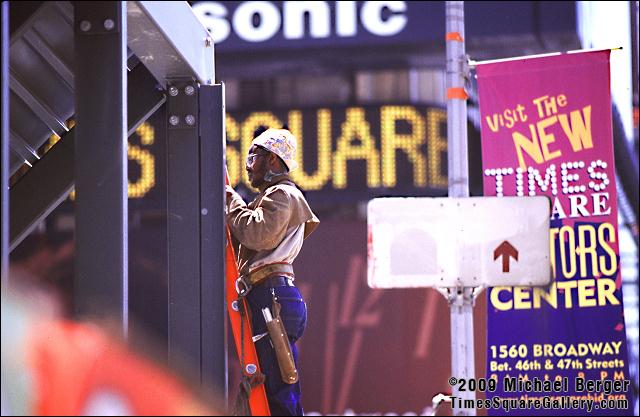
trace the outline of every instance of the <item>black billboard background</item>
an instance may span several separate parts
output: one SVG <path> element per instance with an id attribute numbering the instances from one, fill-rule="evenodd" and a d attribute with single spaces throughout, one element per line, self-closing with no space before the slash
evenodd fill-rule
<path id="1" fill-rule="evenodd" d="M 401 151 L 396 151 L 398 187 L 392 188 L 368 188 L 365 179 L 366 164 L 358 161 L 348 163 L 348 187 L 337 190 L 329 182 L 320 190 L 307 192 L 309 201 L 321 220 L 321 226 L 308 239 L 294 265 L 300 289 L 308 304 L 309 314 L 307 331 L 299 343 L 304 408 L 309 413 L 393 413 L 400 414 L 429 412 L 433 396 L 440 392 L 449 392 L 450 361 L 449 310 L 444 298 L 433 289 L 371 290 L 366 283 L 366 221 L 354 207 L 380 195 L 446 195 L 446 187 L 415 187 L 412 168 Z M 132 333 L 144 333 L 157 342 L 156 358 L 166 358 L 167 310 L 166 150 L 165 109 L 163 105 L 148 121 L 144 129 L 131 136 L 130 144 L 142 150 L 129 160 L 129 182 L 141 186 L 143 181 L 142 157 L 154 158 L 154 184 L 143 197 L 129 198 L 129 273 L 130 327 Z M 306 171 L 315 171 L 315 126 L 312 120 L 317 109 L 303 110 L 303 137 Z M 68 200 L 52 213 L 48 221 L 52 226 L 48 233 L 63 234 L 69 223 L 61 220 L 73 218 L 73 200 Z M 483 375 L 485 322 L 482 314 L 476 314 L 476 375 Z M 380 150 L 380 106 L 359 107 L 365 111 L 371 135 L 376 139 L 376 148 Z M 237 391 L 239 367 L 233 346 L 229 346 L 230 402 Z M 338 132 L 344 122 L 345 107 L 332 109 L 332 131 Z M 470 161 L 479 156 L 477 132 L 470 130 Z M 410 105 L 420 114 L 441 109 L 424 105 Z M 230 115 L 240 124 L 256 111 Z M 288 109 L 270 112 L 280 120 L 287 121 Z M 447 153 L 442 151 L 442 174 L 446 176 Z M 442 118 L 439 134 L 446 136 L 446 119 Z M 397 123 L 397 133 L 406 133 L 408 126 Z M 73 282 L 72 259 L 66 281 Z M 251 191 L 240 184 L 239 189 L 251 198 Z M 231 141 L 230 146 L 242 152 L 238 142 Z M 484 309 L 484 297 L 480 297 L 478 308 Z M 332 147 L 334 151 L 337 134 L 332 134 Z M 153 141 L 148 137 L 149 127 L 154 133 Z"/>
<path id="2" fill-rule="evenodd" d="M 286 124 L 298 137 L 298 146 L 302 148 L 304 160 L 298 172 L 293 171 L 293 177 L 305 192 L 310 204 L 330 213 L 333 205 L 353 205 L 366 202 L 373 198 L 385 196 L 422 196 L 439 197 L 447 195 L 446 110 L 436 106 L 412 104 L 383 104 L 366 106 L 346 106 L 315 108 L 299 108 L 234 112 L 227 115 L 227 160 L 232 183 L 247 200 L 256 194 L 248 185 L 244 168 L 244 162 L 255 128 L 263 123 L 272 128 Z M 129 182 L 145 189 L 150 188 L 142 195 L 135 195 L 130 191 L 130 209 L 163 210 L 166 203 L 166 144 L 165 109 L 163 105 L 141 128 L 151 128 L 154 136 L 151 144 L 137 133 L 130 136 Z M 413 117 L 420 118 L 424 129 L 424 137 L 417 149 L 424 158 L 426 171 L 421 178 L 414 170 L 415 165 L 404 150 L 396 149 L 393 153 L 395 185 L 385 187 L 385 167 L 389 165 L 383 161 L 381 123 L 381 111 L 392 108 L 407 112 Z M 365 123 L 357 126 L 375 142 L 375 156 L 368 159 L 377 158 L 378 186 L 368 186 L 367 179 L 368 168 L 366 159 L 354 159 L 346 160 L 344 173 L 346 177 L 344 188 L 340 187 L 333 175 L 333 167 L 336 162 L 338 141 L 357 147 L 362 145 L 362 139 L 344 125 L 348 112 L 360 112 Z M 309 189 L 296 175 L 301 171 L 312 176 L 318 168 L 318 112 L 323 112 L 330 117 L 330 125 L 326 125 L 331 137 L 331 148 L 325 161 L 332 169 L 321 189 Z M 469 123 L 468 154 L 471 195 L 482 195 L 482 181 L 479 132 Z M 388 133 L 386 137 L 396 138 L 413 133 L 417 126 L 399 117 L 393 125 L 393 133 Z M 152 158 L 154 167 L 153 186 L 143 185 L 146 180 L 142 175 L 145 158 Z M 136 158 L 132 158 L 131 147 L 139 148 Z"/>
<path id="3" fill-rule="evenodd" d="M 413 168 L 402 151 L 396 151 L 398 185 L 393 188 L 368 188 L 366 184 L 366 164 L 360 160 L 347 163 L 348 187 L 336 190 L 330 180 L 321 190 L 307 190 L 307 197 L 321 220 L 321 226 L 309 237 L 294 265 L 299 286 L 307 302 L 309 313 L 307 331 L 299 343 L 303 403 L 307 413 L 343 413 L 351 409 L 356 413 L 422 413 L 430 410 L 432 397 L 440 392 L 451 392 L 446 380 L 450 375 L 450 332 L 449 309 L 443 297 L 432 289 L 371 290 L 367 285 L 366 220 L 357 215 L 357 210 L 343 210 L 344 206 L 353 207 L 379 195 L 446 196 L 446 187 L 414 187 Z M 130 199 L 131 226 L 130 237 L 130 268 L 132 325 L 148 329 L 161 340 L 166 340 L 166 237 L 165 186 L 166 182 L 164 112 L 164 107 L 148 121 L 156 129 L 154 145 L 146 148 L 156 157 L 156 184 L 143 199 Z M 310 173 L 316 170 L 317 125 L 314 121 L 318 109 L 299 109 L 302 115 L 302 138 L 305 170 Z M 483 314 L 476 314 L 476 375 L 483 375 L 485 322 Z M 380 106 L 357 106 L 364 111 L 371 136 L 376 138 L 376 150 L 380 150 Z M 481 181 L 480 167 L 479 134 L 470 126 L 469 133 L 470 171 Z M 240 374 L 234 347 L 229 346 L 230 399 L 235 398 Z M 331 108 L 332 151 L 336 149 L 336 140 L 345 121 L 345 107 Z M 230 114 L 241 132 L 243 124 L 253 115 L 267 112 L 257 111 Z M 424 105 L 399 105 L 413 108 L 425 118 L 428 111 L 444 112 L 441 108 Z M 240 138 L 228 138 L 228 146 L 238 151 L 240 161 L 245 161 Z M 269 111 L 279 121 L 288 123 L 291 109 Z M 441 152 L 441 174 L 446 178 L 447 150 Z M 439 135 L 446 139 L 446 116 L 438 122 Z M 410 126 L 402 122 L 396 124 L 397 134 L 408 133 Z M 253 191 L 243 185 L 238 185 L 247 199 L 251 198 Z M 130 182 L 136 181 L 134 166 L 130 171 Z M 477 308 L 484 309 L 484 297 L 480 297 Z M 253 132 L 253 127 L 247 125 L 244 129 L 248 135 Z M 428 136 L 420 150 L 427 152 Z M 141 139 L 132 137 L 130 143 L 139 143 Z"/>
<path id="4" fill-rule="evenodd" d="M 268 52 L 293 50 L 297 52 L 306 49 L 319 50 L 323 48 L 356 47 L 372 47 L 418 45 L 431 42 L 440 42 L 445 31 L 445 2 L 415 2 L 409 1 L 403 2 L 406 9 L 400 14 L 406 17 L 406 23 L 401 31 L 391 36 L 378 36 L 371 33 L 363 26 L 360 14 L 364 1 L 358 1 L 355 18 L 356 32 L 353 36 L 342 37 L 336 34 L 336 6 L 334 1 L 325 1 L 330 11 L 330 20 L 331 30 L 328 36 L 323 38 L 311 38 L 306 29 L 303 39 L 285 39 L 283 32 L 283 1 L 268 1 L 279 10 L 281 21 L 279 30 L 269 39 L 259 42 L 251 42 L 244 40 L 235 32 L 232 22 L 235 11 L 247 1 L 225 1 L 221 2 L 203 1 L 189 1 L 191 5 L 205 6 L 203 13 L 212 13 L 205 3 L 217 3 L 223 6 L 226 11 L 226 16 L 217 18 L 229 21 L 230 31 L 226 39 L 216 44 L 216 50 L 218 54 L 264 51 Z M 538 2 L 532 1 L 510 2 L 486 1 L 465 3 L 466 26 L 465 31 L 469 39 L 498 35 L 509 36 L 555 32 L 576 32 L 575 2 Z M 384 21 L 394 14 L 384 7 L 381 11 L 381 19 Z M 212 23 L 205 20 L 203 24 L 210 27 Z"/>

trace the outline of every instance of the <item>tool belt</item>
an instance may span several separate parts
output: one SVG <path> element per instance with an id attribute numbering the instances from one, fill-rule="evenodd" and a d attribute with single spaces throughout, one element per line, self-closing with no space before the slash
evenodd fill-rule
<path id="1" fill-rule="evenodd" d="M 254 285 L 252 287 L 261 286 L 267 286 L 267 288 L 274 288 L 283 286 L 294 287 L 294 279 L 292 278 L 278 275 L 274 275 L 266 278 Z"/>
<path id="2" fill-rule="evenodd" d="M 269 283 L 271 287 L 281 286 L 279 285 L 293 286 L 293 281 L 295 277 L 292 265 L 287 263 L 274 263 L 262 266 L 248 274 L 240 276 L 236 282 L 236 289 L 239 295 L 245 295 L 250 291 L 252 287 L 265 283 Z"/>
<path id="3" fill-rule="evenodd" d="M 236 281 L 236 290 L 240 298 L 245 297 L 253 287 L 263 285 L 268 285 L 271 289 L 273 300 L 272 310 L 270 311 L 268 307 L 262 309 L 268 332 L 251 337 L 254 343 L 266 335 L 269 335 L 273 347 L 275 351 L 278 364 L 283 382 L 287 384 L 295 384 L 298 380 L 298 374 L 292 352 L 290 343 L 284 325 L 280 316 L 281 305 L 277 302 L 277 298 L 273 288 L 280 286 L 293 286 L 294 275 L 292 265 L 287 263 L 274 263 L 260 267 L 248 274 L 240 276 Z"/>

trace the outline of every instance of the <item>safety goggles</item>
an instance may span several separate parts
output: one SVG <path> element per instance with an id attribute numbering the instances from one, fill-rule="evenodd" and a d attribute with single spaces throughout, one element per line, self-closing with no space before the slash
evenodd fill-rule
<path id="1" fill-rule="evenodd" d="M 262 156 L 267 155 L 267 152 L 261 152 L 259 153 L 252 153 L 247 155 L 246 164 L 249 166 L 253 165 L 253 164 L 258 156 Z"/>

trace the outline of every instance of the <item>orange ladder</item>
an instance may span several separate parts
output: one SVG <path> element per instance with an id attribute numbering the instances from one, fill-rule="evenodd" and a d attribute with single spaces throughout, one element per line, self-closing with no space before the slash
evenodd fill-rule
<path id="1" fill-rule="evenodd" d="M 252 338 L 253 334 L 250 319 L 247 314 L 250 310 L 246 298 L 239 298 L 236 288 L 236 284 L 239 274 L 229 229 L 227 225 L 226 271 L 226 294 L 227 308 L 239 360 L 242 367 L 243 377 L 250 378 L 261 373 L 256 350 Z M 269 416 L 270 412 L 263 382 L 251 388 L 249 396 L 249 408 L 253 416 L 261 415 Z M 226 181 L 229 185 L 228 173 Z M 245 317 L 240 316 L 244 313 Z M 242 348 L 244 345 L 244 353 Z"/>

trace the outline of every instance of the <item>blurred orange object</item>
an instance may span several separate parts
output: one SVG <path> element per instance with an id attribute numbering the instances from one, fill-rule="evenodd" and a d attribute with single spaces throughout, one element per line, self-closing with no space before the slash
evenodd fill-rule
<path id="1" fill-rule="evenodd" d="M 28 367 L 32 369 L 34 395 L 34 414 L 41 415 L 209 415 L 214 411 L 206 408 L 178 379 L 159 367 L 129 351 L 122 343 L 113 340 L 105 332 L 95 325 L 65 321 L 49 321 L 32 326 L 25 342 Z"/>

